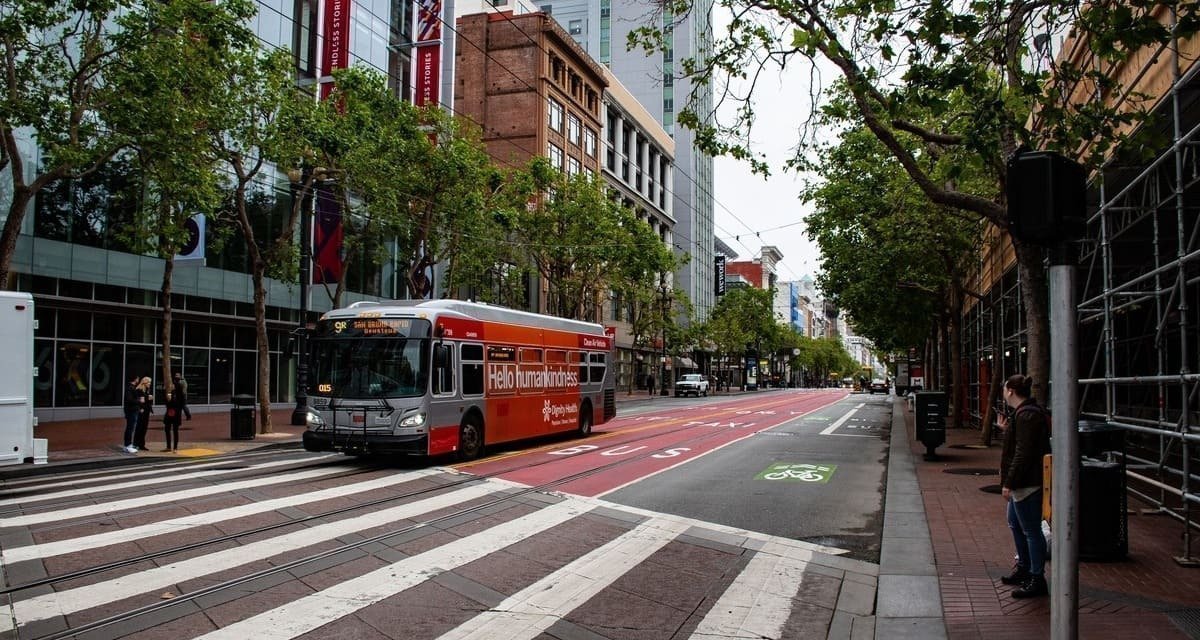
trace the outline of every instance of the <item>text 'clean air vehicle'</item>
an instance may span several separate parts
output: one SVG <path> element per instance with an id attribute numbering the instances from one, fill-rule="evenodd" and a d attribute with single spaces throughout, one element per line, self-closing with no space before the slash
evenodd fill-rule
<path id="1" fill-rule="evenodd" d="M 616 415 L 614 377 L 609 365 L 613 341 L 602 325 L 523 312 L 484 304 L 450 300 L 429 300 L 356 304 L 324 314 L 310 338 L 308 416 L 303 441 L 308 451 L 339 451 L 351 454 L 388 454 L 437 455 L 453 453 L 463 460 L 477 458 L 488 445 L 571 431 L 584 435 Z"/>

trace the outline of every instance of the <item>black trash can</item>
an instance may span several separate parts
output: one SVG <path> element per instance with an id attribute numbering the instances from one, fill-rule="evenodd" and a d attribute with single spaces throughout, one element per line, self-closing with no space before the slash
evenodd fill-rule
<path id="1" fill-rule="evenodd" d="M 1127 505 L 1124 468 L 1120 463 L 1086 459 L 1081 460 L 1080 478 L 1079 523 L 1080 540 L 1079 545 L 1079 556 L 1081 560 L 1117 560 L 1125 558 L 1128 552 Z"/>
<path id="2" fill-rule="evenodd" d="M 945 443 L 946 418 L 948 413 L 948 399 L 946 393 L 939 391 L 918 391 L 916 395 L 914 406 L 916 435 L 918 440 L 924 444 L 926 448 L 925 460 L 931 460 L 936 459 L 935 448 Z"/>
<path id="3" fill-rule="evenodd" d="M 246 394 L 232 396 L 231 400 L 232 406 L 230 414 L 230 438 L 234 440 L 255 440 L 255 417 L 254 396 Z"/>
<path id="4" fill-rule="evenodd" d="M 1078 425 L 1079 448 L 1080 454 L 1079 502 L 1080 560 L 1116 560 L 1125 558 L 1128 551 L 1127 486 L 1125 462 L 1125 429 L 1102 421 L 1079 420 Z"/>

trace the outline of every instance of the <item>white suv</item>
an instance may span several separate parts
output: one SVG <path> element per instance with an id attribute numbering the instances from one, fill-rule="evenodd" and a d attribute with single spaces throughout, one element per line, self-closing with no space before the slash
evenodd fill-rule
<path id="1" fill-rule="evenodd" d="M 709 383 L 706 376 L 699 374 L 685 374 L 680 379 L 675 382 L 674 393 L 676 397 L 687 394 L 694 394 L 697 396 L 708 396 Z"/>

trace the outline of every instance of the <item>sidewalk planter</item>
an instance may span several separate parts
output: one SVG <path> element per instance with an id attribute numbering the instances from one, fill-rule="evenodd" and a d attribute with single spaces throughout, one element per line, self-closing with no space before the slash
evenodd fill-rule
<path id="1" fill-rule="evenodd" d="M 250 395 L 233 395 L 231 401 L 233 405 L 230 412 L 230 440 L 255 440 L 255 418 L 254 397 Z"/>

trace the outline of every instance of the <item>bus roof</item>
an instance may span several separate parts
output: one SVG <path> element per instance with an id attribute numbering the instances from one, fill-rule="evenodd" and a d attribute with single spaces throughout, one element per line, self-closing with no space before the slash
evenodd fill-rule
<path id="1" fill-rule="evenodd" d="M 356 302 L 344 308 L 332 310 L 323 315 L 323 319 L 355 317 L 366 312 L 386 317 L 409 317 L 425 314 L 430 316 L 447 315 L 483 321 L 530 326 L 547 329 L 601 336 L 605 335 L 604 327 L 599 324 L 532 313 L 488 304 L 448 299 L 429 300 L 402 300 L 378 302 Z"/>

